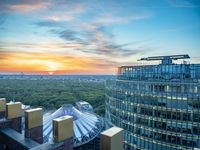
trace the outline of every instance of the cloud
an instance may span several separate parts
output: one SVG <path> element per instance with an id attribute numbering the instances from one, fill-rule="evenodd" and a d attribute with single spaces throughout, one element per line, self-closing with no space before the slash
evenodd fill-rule
<path id="1" fill-rule="evenodd" d="M 57 22 L 70 21 L 74 19 L 74 16 L 65 14 L 64 15 L 62 14 L 57 15 L 53 14 L 55 15 L 50 15 L 44 16 L 44 19 L 47 21 L 53 22 Z"/>
<path id="2" fill-rule="evenodd" d="M 64 23 L 75 20 L 78 16 L 84 14 L 85 10 L 86 12 L 86 7 L 83 3 L 79 2 L 76 3 L 71 1 L 64 1 L 61 0 L 57 1 L 51 1 L 51 5 L 50 3 L 48 11 L 44 12 L 42 17 L 41 15 L 41 17 L 45 23 L 46 20 L 46 22 L 50 21 L 48 22 L 63 23 Z"/>
<path id="3" fill-rule="evenodd" d="M 118 57 L 122 58 L 131 56 L 137 54 L 142 52 L 140 51 L 146 51 L 143 49 L 139 50 L 135 49 L 127 48 L 133 44 L 137 45 L 133 42 L 134 43 L 129 43 L 117 44 L 115 41 L 115 35 L 113 34 L 103 26 L 97 26 L 97 27 L 90 31 L 86 30 L 87 40 L 88 42 L 86 48 L 83 50 L 89 53 L 91 53 L 105 56 L 109 58 Z"/>
<path id="4" fill-rule="evenodd" d="M 115 16 L 104 14 L 105 15 L 101 15 L 97 20 L 96 18 L 95 23 L 105 25 L 121 24 L 123 24 L 127 23 L 131 21 L 138 20 L 146 19 L 151 17 L 151 14 L 143 14 L 128 16 Z"/>
<path id="5" fill-rule="evenodd" d="M 87 2 L 83 3 L 76 3 L 69 1 L 62 1 L 62 0 L 57 3 L 52 4 L 49 11 L 48 15 L 44 16 L 44 19 L 40 21 L 35 23 L 38 27 L 45 27 L 49 28 L 50 33 L 57 36 L 63 41 L 67 43 L 80 45 L 80 47 L 73 50 L 77 51 L 85 54 L 97 55 L 101 57 L 105 57 L 109 58 L 116 57 L 128 57 L 140 53 L 145 50 L 130 49 L 131 44 L 125 43 L 119 44 L 115 42 L 115 35 L 108 29 L 109 25 L 124 24 L 134 21 L 138 20 L 147 19 L 151 17 L 151 13 L 146 13 L 142 12 L 137 15 L 135 14 L 128 15 L 124 14 L 116 14 L 116 8 L 107 8 L 107 10 L 113 10 L 108 13 L 100 8 L 98 7 L 101 5 L 95 5 Z M 94 9 L 101 10 L 103 11 L 95 11 L 95 13 L 87 22 L 83 21 L 81 17 L 84 13 L 89 14 L 91 10 L 94 11 Z"/>
<path id="6" fill-rule="evenodd" d="M 68 30 L 70 29 L 66 30 L 60 32 L 54 31 L 54 33 L 58 34 L 60 38 L 62 38 L 66 40 L 67 41 L 73 41 L 80 42 L 83 40 L 77 36 L 79 36 L 79 34 L 78 33 L 72 30 Z"/>
<path id="7" fill-rule="evenodd" d="M 46 9 L 48 5 L 48 4 L 44 2 L 39 2 L 41 3 L 27 4 L 21 4 L 8 6 L 8 9 L 15 12 L 32 12 L 37 10 Z"/>
<path id="8" fill-rule="evenodd" d="M 148 47 L 144 48 L 139 47 L 137 48 L 129 48 L 133 45 L 137 46 L 138 43 L 142 44 L 141 43 L 145 41 L 143 41 L 127 43 L 117 44 L 115 41 L 115 35 L 114 35 L 108 30 L 106 26 L 100 26 L 97 24 L 87 24 L 87 26 L 86 27 L 84 23 L 83 25 L 76 26 L 76 28 L 62 30 L 62 28 L 57 28 L 49 29 L 50 33 L 57 35 L 57 37 L 61 38 L 66 44 L 67 42 L 66 47 L 69 44 L 78 46 L 73 48 L 73 49 L 82 54 L 89 55 L 97 56 L 99 57 L 103 57 L 107 59 L 111 59 L 115 57 L 121 58 L 128 57 L 138 54 L 146 52 L 144 51 L 149 51 Z M 78 29 L 82 29 L 78 31 L 77 32 Z M 78 28 L 77 30 L 75 29 Z"/>
<path id="9" fill-rule="evenodd" d="M 12 51 L 19 50 L 19 52 L 26 52 L 24 51 L 31 52 L 46 52 L 54 54 L 59 53 L 61 54 L 68 50 L 77 49 L 81 47 L 81 44 L 75 43 L 70 43 L 52 42 L 34 43 L 26 43 L 20 42 L 22 43 L 16 43 L 6 42 L 0 41 L 0 51 L 5 51 L 3 50 Z"/>
<path id="10" fill-rule="evenodd" d="M 51 20 L 42 20 L 44 21 L 40 21 L 35 23 L 37 26 L 44 27 L 54 27 L 58 28 L 59 27 L 63 27 L 63 22 L 59 22 Z"/>
<path id="11" fill-rule="evenodd" d="M 0 7 L 1 11 L 8 12 L 12 12 L 27 13 L 48 8 L 49 4 L 49 1 L 36 0 L 32 1 L 34 0 L 16 0 L 18 1 L 10 0 L 2 0 L 0 3 Z"/>

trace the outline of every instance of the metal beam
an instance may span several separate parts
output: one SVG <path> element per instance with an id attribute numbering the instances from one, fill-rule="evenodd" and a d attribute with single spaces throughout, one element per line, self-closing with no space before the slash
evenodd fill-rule
<path id="1" fill-rule="evenodd" d="M 188 59 L 191 57 L 187 54 L 183 55 L 176 55 L 162 56 L 148 57 L 142 58 L 138 60 L 141 61 L 149 61 L 162 60 L 167 58 L 168 59 L 174 60 L 181 59 Z"/>

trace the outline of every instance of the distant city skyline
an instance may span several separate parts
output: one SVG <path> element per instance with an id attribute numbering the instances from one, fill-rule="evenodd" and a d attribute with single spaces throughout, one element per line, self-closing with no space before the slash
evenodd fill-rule
<path id="1" fill-rule="evenodd" d="M 13 73 L 54 74 L 115 74 L 117 71 L 117 66 L 126 65 L 133 65 L 137 63 L 137 59 L 148 56 L 170 55 L 177 54 L 189 54 L 193 63 L 200 63 L 200 0 L 158 0 L 154 1 L 142 0 L 128 0 L 124 1 L 112 0 L 107 1 L 105 0 L 86 0 L 82 1 L 78 0 L 44 0 L 0 0 L 0 73 Z"/>

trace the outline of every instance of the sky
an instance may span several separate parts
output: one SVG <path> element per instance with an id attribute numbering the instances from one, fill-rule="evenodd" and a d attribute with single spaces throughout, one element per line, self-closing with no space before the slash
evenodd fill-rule
<path id="1" fill-rule="evenodd" d="M 196 63 L 200 63 L 200 0 L 107 0 L 0 0 L 0 73 L 20 73 L 53 74 L 115 74 L 118 66 L 127 65 L 135 65 L 140 64 L 136 61 L 142 57 L 166 55 L 185 54 L 189 54 L 191 58 L 189 62 Z"/>

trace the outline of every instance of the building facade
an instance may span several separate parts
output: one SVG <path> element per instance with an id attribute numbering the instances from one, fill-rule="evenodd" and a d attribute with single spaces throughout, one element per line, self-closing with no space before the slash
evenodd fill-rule
<path id="1" fill-rule="evenodd" d="M 172 62 L 178 59 L 188 59 L 189 55 L 173 55 L 171 56 L 165 56 L 141 58 L 141 60 L 150 61 L 160 60 L 162 64 L 154 65 L 148 65 L 126 66 L 119 67 L 117 79 L 106 82 L 106 114 L 105 114 L 108 125 L 115 125 L 125 129 L 125 134 L 124 149 L 127 150 L 153 150 L 157 149 L 162 150 L 176 150 L 200 148 L 200 64 L 190 64 L 183 61 L 182 65 Z"/>

